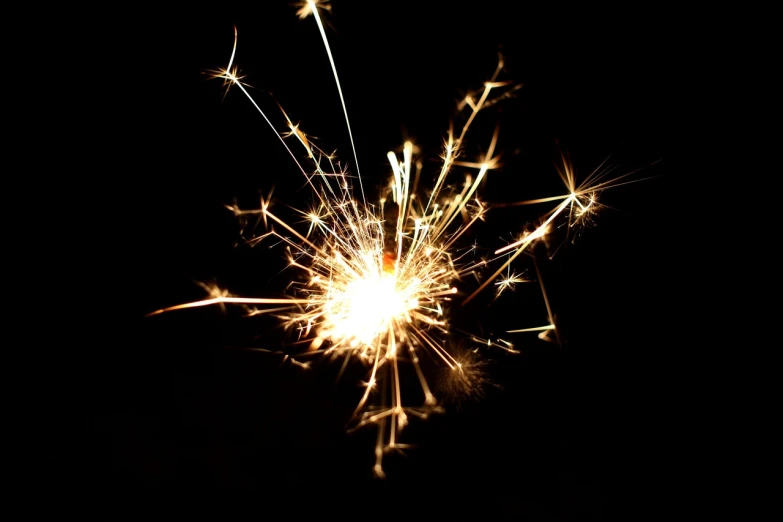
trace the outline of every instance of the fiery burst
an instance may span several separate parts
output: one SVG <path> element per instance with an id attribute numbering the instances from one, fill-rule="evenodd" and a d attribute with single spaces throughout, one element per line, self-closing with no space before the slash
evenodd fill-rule
<path id="1" fill-rule="evenodd" d="M 472 162 L 461 160 L 463 142 L 478 112 L 519 87 L 497 79 L 503 66 L 502 61 L 481 90 L 466 96 L 459 106 L 467 118 L 459 130 L 450 129 L 443 149 L 441 166 L 431 190 L 421 191 L 418 185 L 423 173 L 411 142 L 405 143 L 400 154 L 388 152 L 392 175 L 385 193 L 373 203 L 367 202 L 355 152 L 355 178 L 337 163 L 333 156 L 324 152 L 283 112 L 288 130 L 280 133 L 248 92 L 234 62 L 237 45 L 237 31 L 228 67 L 210 73 L 224 81 L 227 89 L 236 86 L 255 107 L 293 159 L 314 194 L 314 207 L 302 212 L 308 228 L 301 231 L 274 214 L 267 199 L 256 209 L 228 208 L 241 219 L 251 216 L 260 217 L 268 230 L 252 241 L 275 237 L 286 245 L 290 265 L 303 275 L 291 283 L 291 295 L 280 298 L 235 297 L 218 288 L 209 288 L 210 298 L 160 309 L 149 315 L 189 308 L 228 303 L 246 306 L 251 314 L 276 313 L 308 348 L 301 356 L 322 354 L 364 361 L 369 367 L 365 390 L 355 410 L 355 427 L 377 425 L 375 473 L 382 475 L 383 454 L 405 447 L 398 438 L 410 415 L 423 418 L 440 409 L 418 356 L 426 352 L 461 377 L 453 382 L 464 382 L 471 388 L 471 374 L 448 349 L 447 335 L 450 331 L 447 311 L 457 297 L 466 304 L 494 281 L 497 295 L 526 279 L 511 270 L 512 261 L 563 221 L 571 227 L 597 209 L 596 193 L 618 181 L 602 182 L 599 174 L 578 187 L 567 161 L 562 177 L 569 192 L 560 196 L 516 203 L 522 205 L 557 203 L 534 228 L 514 242 L 497 250 L 492 258 L 473 262 L 472 248 L 458 249 L 459 238 L 489 209 L 476 195 L 488 172 L 499 164 L 496 154 L 497 130 L 489 139 L 483 159 Z M 349 136 L 353 142 L 347 111 L 335 65 L 319 12 L 329 6 L 324 2 L 308 0 L 297 13 L 301 18 L 312 16 L 318 24 L 338 89 Z M 403 402 L 400 365 L 403 361 L 412 365 L 424 400 L 419 407 Z M 489 265 L 498 266 L 471 295 L 460 296 L 454 282 Z M 489 340 L 472 336 L 472 343 L 515 352 L 511 343 L 501 339 Z M 547 324 L 509 332 L 537 331 L 542 339 L 556 329 L 550 312 Z M 289 143 L 293 139 L 306 159 L 299 160 Z M 464 177 L 459 184 L 451 179 L 457 166 Z M 358 181 L 360 198 L 355 197 L 354 181 Z"/>

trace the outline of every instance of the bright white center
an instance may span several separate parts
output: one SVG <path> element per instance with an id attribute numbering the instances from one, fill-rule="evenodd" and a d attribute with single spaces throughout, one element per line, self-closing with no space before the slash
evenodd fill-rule
<path id="1" fill-rule="evenodd" d="M 404 318 L 408 310 L 415 308 L 418 304 L 416 299 L 409 296 L 409 292 L 397 290 L 394 275 L 384 273 L 351 281 L 343 291 L 333 294 L 327 309 L 327 318 L 326 331 L 334 341 L 347 340 L 352 347 L 361 344 L 372 345 L 377 335 L 391 328 L 394 320 Z"/>

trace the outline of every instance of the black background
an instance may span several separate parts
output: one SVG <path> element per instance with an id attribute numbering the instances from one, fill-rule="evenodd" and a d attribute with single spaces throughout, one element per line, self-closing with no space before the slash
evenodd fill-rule
<path id="1" fill-rule="evenodd" d="M 151 12 L 118 13 L 86 35 L 79 59 L 95 54 L 94 64 L 75 103 L 61 103 L 87 131 L 77 136 L 63 132 L 71 174 L 51 185 L 64 210 L 45 223 L 55 239 L 47 244 L 63 302 L 37 363 L 37 443 L 45 462 L 39 486 L 138 499 L 156 495 L 184 499 L 226 491 L 238 491 L 255 504 L 262 519 L 276 510 L 311 509 L 352 519 L 368 513 L 439 516 L 467 514 L 540 520 L 598 520 L 648 515 L 678 496 L 687 467 L 670 472 L 684 410 L 676 399 L 683 341 L 676 329 L 682 303 L 680 281 L 687 265 L 677 232 L 685 204 L 683 170 L 673 158 L 685 128 L 682 111 L 687 53 L 676 45 L 680 27 L 666 13 L 594 7 L 530 10 L 497 0 L 464 5 L 435 1 L 424 10 L 412 1 L 389 4 L 335 2 L 327 30 L 346 99 L 363 176 L 376 183 L 388 174 L 385 154 L 410 136 L 419 146 L 431 174 L 456 101 L 492 74 L 499 49 L 507 59 L 505 77 L 525 86 L 473 129 L 465 154 L 476 157 L 499 121 L 504 168 L 489 173 L 487 191 L 499 199 L 518 200 L 554 194 L 559 188 L 555 167 L 565 150 L 582 180 L 607 158 L 617 175 L 641 169 L 630 178 L 645 180 L 603 193 L 608 208 L 582 236 L 541 267 L 565 343 L 560 347 L 509 334 L 522 354 L 486 353 L 490 384 L 481 400 L 448 405 L 446 414 L 412 424 L 403 437 L 417 448 L 385 458 L 386 481 L 372 478 L 374 431 L 345 432 L 358 392 L 359 369 L 336 381 L 339 365 L 323 363 L 306 372 L 281 363 L 282 356 L 240 349 L 254 346 L 283 351 L 287 337 L 272 321 L 241 318 L 237 310 L 212 308 L 145 317 L 152 310 L 204 297 L 196 282 L 215 282 L 239 295 L 258 296 L 281 290 L 282 249 L 242 246 L 237 221 L 223 206 L 236 200 L 249 208 L 274 187 L 276 205 L 302 207 L 311 201 L 301 175 L 267 124 L 237 88 L 227 92 L 203 72 L 227 65 L 236 24 L 239 34 L 236 64 L 278 130 L 284 123 L 268 93 L 323 146 L 353 167 L 342 111 L 315 21 L 297 19 L 286 2 L 249 9 L 230 5 L 188 9 L 176 16 Z M 546 321 L 528 289 L 502 297 L 488 313 L 492 289 L 455 323 L 483 334 Z M 536 216 L 537 207 L 491 213 L 474 238 L 489 249 L 502 244 Z M 182 501 L 181 509 L 198 510 L 198 504 Z M 116 515 L 131 504 L 116 503 Z"/>

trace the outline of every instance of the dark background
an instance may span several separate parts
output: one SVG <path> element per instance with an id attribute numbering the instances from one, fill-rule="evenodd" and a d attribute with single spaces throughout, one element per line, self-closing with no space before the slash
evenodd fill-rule
<path id="1" fill-rule="evenodd" d="M 151 12 L 118 13 L 84 37 L 84 56 L 95 50 L 94 74 L 85 79 L 82 94 L 65 110 L 88 131 L 64 136 L 74 174 L 51 185 L 65 211 L 46 225 L 55 231 L 48 256 L 56 260 L 64 304 L 40 351 L 36 442 L 46 462 L 39 486 L 139 499 L 159 495 L 174 499 L 236 490 L 261 507 L 284 504 L 354 519 L 368 512 L 393 515 L 396 501 L 402 514 L 507 516 L 537 520 L 597 520 L 645 516 L 678 498 L 689 464 L 669 456 L 684 443 L 678 432 L 685 410 L 676 398 L 685 341 L 676 327 L 683 301 L 680 280 L 688 265 L 678 233 L 685 204 L 684 171 L 673 157 L 688 128 L 682 113 L 687 52 L 676 45 L 680 29 L 667 13 L 590 7 L 531 10 L 495 0 L 464 5 L 433 1 L 423 12 L 412 0 L 390 4 L 334 2 L 328 34 L 345 95 L 361 167 L 369 192 L 388 175 L 386 153 L 410 137 L 421 147 L 427 173 L 433 173 L 456 101 L 491 75 L 500 49 L 506 58 L 505 77 L 525 87 L 478 122 L 469 136 L 466 157 L 476 157 L 499 121 L 504 167 L 488 174 L 487 193 L 511 201 L 556 194 L 560 187 L 555 169 L 562 151 L 568 153 L 581 180 L 608 158 L 616 173 L 646 180 L 604 192 L 602 202 L 610 207 L 572 244 L 541 265 L 565 343 L 559 346 L 509 334 L 522 354 L 486 353 L 488 384 L 481 400 L 446 405 L 447 413 L 409 426 L 403 438 L 418 448 L 385 458 L 386 481 L 372 479 L 374 431 L 344 432 L 359 392 L 360 368 L 337 381 L 338 365 L 325 362 L 306 372 L 282 363 L 282 356 L 243 348 L 285 349 L 286 336 L 273 321 L 242 318 L 238 310 L 211 308 L 145 317 L 152 310 L 204 297 L 196 282 L 214 282 L 238 295 L 261 296 L 282 290 L 282 249 L 243 246 L 237 221 L 223 206 L 237 200 L 247 208 L 273 188 L 277 207 L 302 207 L 311 201 L 300 174 L 266 123 L 237 88 L 227 93 L 203 72 L 227 65 L 236 24 L 240 34 L 236 62 L 255 96 L 279 130 L 284 123 L 268 93 L 321 145 L 354 166 L 339 100 L 314 19 L 298 20 L 286 2 L 246 10 L 232 6 L 192 7 L 176 16 Z M 454 323 L 484 335 L 546 322 L 535 287 L 528 285 L 490 305 L 491 289 Z M 488 249 L 501 245 L 539 214 L 534 207 L 492 213 L 473 238 Z"/>

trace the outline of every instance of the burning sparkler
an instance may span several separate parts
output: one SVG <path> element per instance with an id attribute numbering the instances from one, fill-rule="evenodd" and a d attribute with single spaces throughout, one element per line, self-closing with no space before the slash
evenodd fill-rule
<path id="1" fill-rule="evenodd" d="M 252 314 L 275 313 L 306 347 L 298 360 L 318 354 L 363 361 L 369 368 L 364 391 L 356 407 L 354 428 L 377 425 L 375 472 L 383 476 L 382 461 L 385 453 L 405 447 L 399 437 L 410 416 L 424 418 L 441 409 L 419 358 L 425 352 L 454 373 L 469 391 L 474 387 L 475 358 L 469 358 L 469 368 L 449 348 L 449 309 L 469 302 L 492 284 L 497 296 L 527 280 L 511 268 L 515 260 L 555 228 L 564 224 L 571 227 L 589 218 L 598 208 L 597 194 L 618 180 L 604 181 L 598 173 L 579 185 L 567 161 L 561 175 L 567 190 L 563 195 L 515 203 L 521 205 L 556 203 L 532 230 L 494 253 L 492 258 L 474 261 L 472 247 L 460 248 L 460 240 L 474 224 L 483 219 L 489 207 L 477 194 L 489 171 L 500 165 L 497 152 L 498 130 L 488 139 L 485 155 L 476 162 L 463 159 L 464 141 L 478 113 L 520 86 L 499 79 L 503 62 L 478 92 L 468 94 L 458 107 L 467 116 L 460 128 L 450 129 L 442 151 L 440 168 L 430 189 L 422 190 L 419 183 L 425 173 L 410 141 L 405 143 L 400 154 L 390 151 L 387 156 L 391 169 L 391 180 L 380 197 L 370 202 L 364 190 L 346 106 L 335 64 L 319 11 L 330 8 L 325 1 L 307 0 L 296 13 L 302 18 L 313 16 L 321 35 L 337 86 L 353 154 L 355 172 L 350 172 L 323 150 L 283 111 L 288 130 L 280 133 L 248 91 L 235 63 L 238 36 L 235 29 L 233 49 L 227 66 L 210 74 L 225 81 L 226 89 L 237 88 L 247 97 L 292 158 L 311 190 L 315 201 L 310 209 L 300 211 L 308 224 L 302 231 L 271 211 L 269 199 L 262 199 L 259 208 L 247 210 L 235 205 L 228 207 L 240 220 L 255 215 L 266 225 L 266 232 L 251 241 L 274 237 L 285 245 L 289 263 L 302 277 L 291 282 L 289 296 L 274 298 L 237 297 L 218 287 L 209 287 L 210 298 L 157 310 L 149 315 L 217 304 L 244 305 Z M 411 364 L 423 398 L 421 406 L 413 406 L 403 398 L 401 362 Z M 470 295 L 462 295 L 455 286 L 464 276 L 477 274 L 486 267 L 495 268 Z M 546 324 L 508 332 L 536 332 L 544 340 L 557 331 L 551 310 Z M 509 340 L 469 337 L 475 345 L 515 352 Z M 458 169 L 463 178 L 455 182 Z"/>

